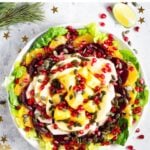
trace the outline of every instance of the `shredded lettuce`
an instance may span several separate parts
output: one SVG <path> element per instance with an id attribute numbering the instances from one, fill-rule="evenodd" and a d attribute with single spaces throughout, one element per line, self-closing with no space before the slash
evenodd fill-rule
<path id="1" fill-rule="evenodd" d="M 89 24 L 83 28 L 77 30 L 79 34 L 79 35 L 83 35 L 88 33 L 89 34 L 93 36 L 94 40 L 94 42 L 97 42 L 98 40 L 103 41 L 107 39 L 108 37 L 109 36 L 105 33 L 100 32 L 98 25 L 94 23 L 90 23 L 92 24 Z"/>
<path id="2" fill-rule="evenodd" d="M 17 66 L 16 65 L 12 74 L 13 76 L 14 74 L 15 78 L 20 78 L 27 72 L 26 67 L 18 65 Z"/>
<path id="3" fill-rule="evenodd" d="M 13 81 L 10 85 L 9 83 L 9 90 L 8 88 L 9 97 L 9 101 L 12 106 L 18 106 L 19 105 L 18 98 L 15 94 L 14 89 L 14 85 Z"/>
<path id="4" fill-rule="evenodd" d="M 38 48 L 40 48 L 44 46 L 47 46 L 49 42 L 53 39 L 58 36 L 65 35 L 66 34 L 68 30 L 66 28 L 62 27 L 50 27 L 52 28 L 48 28 L 50 29 L 38 38 L 36 40 L 32 45 L 30 49 L 31 50 Z"/>
<path id="5" fill-rule="evenodd" d="M 124 118 L 120 118 L 118 122 L 119 125 L 122 130 L 116 141 L 116 144 L 124 145 L 126 142 L 129 135 L 128 126 L 128 120 Z"/>
<path id="6" fill-rule="evenodd" d="M 145 89 L 141 92 L 138 92 L 137 97 L 137 99 L 141 100 L 138 102 L 140 102 L 140 106 L 144 107 L 148 102 L 149 92 L 149 90 L 147 88 L 143 88 Z"/>
<path id="7" fill-rule="evenodd" d="M 120 52 L 122 55 L 124 60 L 128 62 L 130 62 L 135 66 L 138 71 L 139 71 L 140 67 L 139 63 L 137 59 L 131 51 L 127 49 L 123 50 L 120 50 Z"/>

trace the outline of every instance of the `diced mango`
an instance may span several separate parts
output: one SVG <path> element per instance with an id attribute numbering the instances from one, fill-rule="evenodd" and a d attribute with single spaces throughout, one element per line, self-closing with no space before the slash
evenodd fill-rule
<path id="1" fill-rule="evenodd" d="M 38 48 L 34 50 L 33 49 L 30 53 L 29 51 L 25 57 L 25 61 L 26 65 L 29 65 L 33 59 L 34 58 L 38 55 L 36 54 L 44 54 L 45 52 L 43 48 Z"/>
<path id="2" fill-rule="evenodd" d="M 25 120 L 24 118 L 25 121 L 24 122 L 25 126 L 31 127 L 32 129 L 33 125 L 32 120 L 30 116 L 28 116 Z"/>
<path id="3" fill-rule="evenodd" d="M 85 111 L 81 111 L 83 112 L 80 112 L 80 114 L 76 116 L 72 116 L 71 119 L 72 121 L 77 122 L 83 126 L 87 124 L 88 122 L 89 124 L 89 121 L 87 117 L 86 116 Z"/>
<path id="4" fill-rule="evenodd" d="M 84 109 L 90 113 L 95 113 L 97 110 L 97 105 L 91 100 L 89 101 L 88 102 L 84 104 Z"/>
<path id="5" fill-rule="evenodd" d="M 19 83 L 17 84 L 16 85 L 14 89 L 15 94 L 18 96 L 20 95 L 23 89 L 30 81 L 30 75 L 27 73 L 26 73 L 19 79 Z"/>
<path id="6" fill-rule="evenodd" d="M 113 56 L 119 58 L 123 59 L 122 58 L 122 56 L 120 52 L 118 51 L 120 50 L 113 50 L 112 55 Z"/>
<path id="7" fill-rule="evenodd" d="M 18 96 L 21 94 L 22 90 L 22 86 L 19 85 L 21 84 L 16 84 L 15 88 L 14 89 L 15 95 Z"/>
<path id="8" fill-rule="evenodd" d="M 42 138 L 44 142 L 51 142 L 52 140 L 53 139 L 43 134 L 41 134 Z"/>
<path id="9" fill-rule="evenodd" d="M 135 83 L 137 80 L 139 76 L 139 74 L 135 66 L 131 64 L 129 64 L 128 67 L 129 72 L 128 77 L 124 85 L 131 85 L 135 84 Z"/>
<path id="10" fill-rule="evenodd" d="M 91 35 L 87 34 L 80 36 L 76 38 L 73 42 L 73 46 L 75 47 L 79 47 L 82 43 L 83 42 L 87 44 L 90 43 L 94 42 L 93 41 L 93 39 Z"/>
<path id="11" fill-rule="evenodd" d="M 129 91 L 130 103 L 130 104 L 134 104 L 137 94 L 138 93 L 134 90 L 135 91 Z"/>
<path id="12" fill-rule="evenodd" d="M 65 109 L 61 110 L 57 108 L 56 108 L 54 112 L 54 116 L 55 120 L 58 120 L 56 121 L 60 120 L 64 120 L 69 119 L 71 115 L 70 111 Z"/>
<path id="13" fill-rule="evenodd" d="M 70 99 L 70 92 L 65 98 L 68 103 L 69 106 L 75 109 L 77 109 L 79 105 L 81 105 L 83 102 L 84 98 L 82 94 L 80 93 L 76 93 L 76 97 L 72 97 L 74 98 Z"/>
<path id="14" fill-rule="evenodd" d="M 59 94 L 55 94 L 52 98 L 53 103 L 56 104 L 60 103 L 61 99 L 60 100 L 60 95 Z"/>
<path id="15" fill-rule="evenodd" d="M 50 42 L 49 47 L 53 49 L 54 49 L 59 46 L 66 43 L 67 39 L 66 40 L 65 36 L 59 36 L 57 37 L 53 40 Z"/>

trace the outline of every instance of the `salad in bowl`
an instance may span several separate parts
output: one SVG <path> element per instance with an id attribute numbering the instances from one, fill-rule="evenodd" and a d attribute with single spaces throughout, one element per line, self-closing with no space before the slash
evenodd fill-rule
<path id="1" fill-rule="evenodd" d="M 11 72 L 7 80 L 7 88 L 9 99 L 10 110 L 16 124 L 23 136 L 34 146 L 42 150 L 94 150 L 102 146 L 113 145 L 124 145 L 126 142 L 132 129 L 139 120 L 143 111 L 144 107 L 148 100 L 148 92 L 138 60 L 131 50 L 126 47 L 122 41 L 118 40 L 115 36 L 109 33 L 102 32 L 96 24 L 92 23 L 80 28 L 75 28 L 71 26 L 61 27 L 52 27 L 30 42 L 28 46 L 18 56 L 14 64 Z"/>

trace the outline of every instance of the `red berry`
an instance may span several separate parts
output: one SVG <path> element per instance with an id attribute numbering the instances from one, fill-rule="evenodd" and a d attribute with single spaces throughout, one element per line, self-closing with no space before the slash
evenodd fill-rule
<path id="1" fill-rule="evenodd" d="M 138 138 L 136 139 L 144 139 L 144 135 L 140 135 L 136 137 Z"/>
<path id="2" fill-rule="evenodd" d="M 98 16 L 102 19 L 103 19 L 107 17 L 108 16 L 104 13 L 103 13 Z"/>
<path id="3" fill-rule="evenodd" d="M 137 27 L 134 27 L 134 30 L 137 32 L 139 32 L 140 27 L 139 26 L 135 26 Z"/>
<path id="4" fill-rule="evenodd" d="M 105 24 L 104 22 L 100 22 L 99 24 L 102 28 L 103 26 L 104 28 Z"/>

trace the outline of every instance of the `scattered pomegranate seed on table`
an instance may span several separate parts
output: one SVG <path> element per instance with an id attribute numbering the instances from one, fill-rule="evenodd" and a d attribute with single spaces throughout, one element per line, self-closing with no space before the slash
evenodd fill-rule
<path id="1" fill-rule="evenodd" d="M 112 6 L 107 6 L 107 8 L 106 8 L 108 12 L 112 12 Z"/>
<path id="2" fill-rule="evenodd" d="M 134 150 L 134 147 L 131 145 L 129 145 L 125 148 L 128 150 Z"/>
<path id="3" fill-rule="evenodd" d="M 137 133 L 141 132 L 140 131 L 140 129 L 138 128 L 134 131 Z"/>
<path id="4" fill-rule="evenodd" d="M 139 32 L 140 27 L 139 26 L 135 26 L 134 29 L 134 31 Z"/>
<path id="5" fill-rule="evenodd" d="M 124 36 L 123 38 L 126 43 L 129 39 L 127 36 Z"/>
<path id="6" fill-rule="evenodd" d="M 142 135 L 137 136 L 137 139 L 144 139 L 144 135 L 140 134 Z"/>
<path id="7" fill-rule="evenodd" d="M 104 22 L 100 22 L 99 24 L 102 28 L 103 26 L 104 28 L 105 24 Z"/>
<path id="8" fill-rule="evenodd" d="M 108 16 L 104 13 L 103 13 L 98 16 L 102 19 L 104 19 Z"/>

